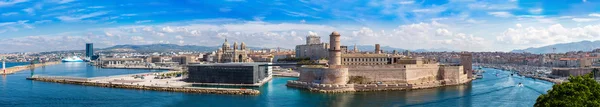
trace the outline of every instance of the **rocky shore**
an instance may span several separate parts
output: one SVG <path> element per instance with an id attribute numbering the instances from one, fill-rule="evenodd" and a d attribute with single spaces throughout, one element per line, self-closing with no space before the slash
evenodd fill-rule
<path id="1" fill-rule="evenodd" d="M 92 82 L 89 80 L 81 80 L 59 79 L 47 78 L 39 77 L 30 77 L 29 80 L 60 83 L 69 84 L 83 85 L 88 86 L 93 86 L 104 87 L 115 88 L 134 89 L 143 90 L 164 91 L 175 92 L 196 93 L 221 94 L 243 95 L 258 95 L 261 93 L 257 90 L 249 89 L 231 89 L 211 88 L 207 88 L 185 87 L 175 87 L 153 86 L 148 86 L 136 84 L 126 84 L 122 83 L 120 84 L 106 83 L 96 82 Z"/>
<path id="2" fill-rule="evenodd" d="M 13 66 L 15 67 L 6 68 L 6 72 L 1 71 L 1 67 L 0 70 L 0 75 L 12 74 L 17 72 L 31 69 L 34 69 L 38 67 L 48 66 L 51 65 L 59 64 L 62 62 L 45 62 L 47 63 L 42 63 L 34 64 L 33 66 L 29 65 Z"/>

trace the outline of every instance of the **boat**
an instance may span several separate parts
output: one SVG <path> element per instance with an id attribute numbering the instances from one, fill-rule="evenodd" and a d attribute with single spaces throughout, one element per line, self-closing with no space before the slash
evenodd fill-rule
<path id="1" fill-rule="evenodd" d="M 72 56 L 74 57 L 68 57 L 64 59 L 62 59 L 62 62 L 84 62 L 84 61 L 76 56 Z"/>

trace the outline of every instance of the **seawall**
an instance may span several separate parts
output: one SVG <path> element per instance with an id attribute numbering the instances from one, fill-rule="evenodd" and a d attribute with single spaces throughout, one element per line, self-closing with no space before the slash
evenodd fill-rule
<path id="1" fill-rule="evenodd" d="M 163 91 L 174 92 L 197 93 L 220 94 L 243 95 L 258 95 L 261 93 L 257 90 L 249 89 L 232 89 L 212 88 L 208 88 L 186 87 L 174 87 L 154 86 L 150 86 L 135 84 L 125 84 L 123 83 L 119 84 L 107 83 L 97 82 L 93 82 L 92 83 L 90 79 L 77 79 L 76 77 L 70 78 L 50 78 L 34 76 L 26 79 L 31 80 L 49 82 L 68 84 L 82 85 L 89 86 L 105 87 L 114 88 L 133 89 L 144 90 Z"/>
<path id="2" fill-rule="evenodd" d="M 45 62 L 47 63 L 42 63 L 34 64 L 34 67 L 30 67 L 32 66 L 28 64 L 29 65 L 13 66 L 15 67 L 6 68 L 6 72 L 2 71 L 0 67 L 0 75 L 11 74 L 21 71 L 28 70 L 34 68 L 46 66 L 58 64 L 62 63 L 60 62 Z"/>

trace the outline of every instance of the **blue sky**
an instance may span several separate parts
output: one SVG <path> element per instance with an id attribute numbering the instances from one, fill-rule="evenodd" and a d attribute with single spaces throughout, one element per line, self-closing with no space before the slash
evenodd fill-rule
<path id="1" fill-rule="evenodd" d="M 101 0 L 0 0 L 0 49 L 0 53 L 11 52 L 31 52 L 82 49 L 85 43 L 92 42 L 97 48 L 123 44 L 149 44 L 164 43 L 184 45 L 196 45 L 215 46 L 221 44 L 226 37 L 231 41 L 244 42 L 250 46 L 292 48 L 296 45 L 304 43 L 304 37 L 312 33 L 323 37 L 323 41 L 327 41 L 327 35 L 333 31 L 341 32 L 344 45 L 372 45 L 377 43 L 387 46 L 408 49 L 444 49 L 471 51 L 504 51 L 562 43 L 600 39 L 600 2 L 595 0 L 372 0 L 272 0 L 268 1 L 234 0 L 219 1 L 215 0 Z"/>

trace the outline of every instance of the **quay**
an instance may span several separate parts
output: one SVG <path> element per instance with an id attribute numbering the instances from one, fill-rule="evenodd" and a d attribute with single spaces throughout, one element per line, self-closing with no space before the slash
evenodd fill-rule
<path id="1" fill-rule="evenodd" d="M 245 95 L 258 95 L 261 93 L 257 90 L 253 89 L 245 89 L 223 88 L 216 88 L 194 87 L 189 83 L 182 81 L 183 76 L 164 79 L 155 78 L 162 74 L 175 73 L 181 71 L 168 71 L 170 72 L 153 73 L 149 73 L 133 74 L 113 76 L 102 77 L 86 78 L 76 77 L 54 76 L 45 76 L 35 75 L 25 79 L 31 80 L 47 82 L 53 82 L 57 83 L 70 84 L 90 86 L 105 87 L 113 88 L 134 89 L 142 90 L 165 91 L 174 92 L 197 93 L 220 94 Z"/>
<path id="2" fill-rule="evenodd" d="M 112 66 L 101 66 L 102 68 L 111 69 L 141 69 L 156 70 L 175 70 L 178 68 L 170 67 L 161 67 L 145 66 L 127 66 L 121 65 L 123 66 L 110 65 Z"/>
<path id="3" fill-rule="evenodd" d="M 6 71 L 0 71 L 0 75 L 4 75 L 11 74 L 22 71 L 27 70 L 34 69 L 38 67 L 42 67 L 52 65 L 59 64 L 62 62 L 48 62 L 44 63 L 40 63 L 31 65 L 26 65 L 16 66 L 8 68 L 6 68 Z"/>
<path id="4" fill-rule="evenodd" d="M 299 77 L 300 74 L 298 72 L 290 71 L 285 72 L 287 71 L 275 71 L 274 73 L 273 71 L 273 76 L 282 77 Z"/>

